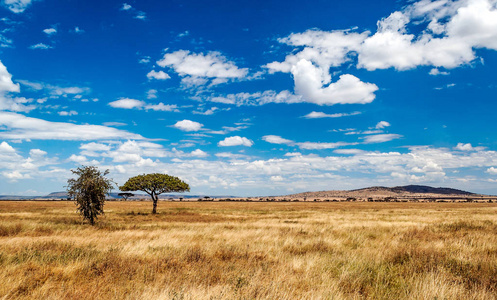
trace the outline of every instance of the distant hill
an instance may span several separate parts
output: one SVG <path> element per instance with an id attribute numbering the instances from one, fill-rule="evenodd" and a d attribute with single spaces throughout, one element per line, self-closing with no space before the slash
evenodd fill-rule
<path id="1" fill-rule="evenodd" d="M 53 192 L 48 195 L 43 197 L 46 198 L 66 198 L 68 197 L 67 192 Z"/>
<path id="2" fill-rule="evenodd" d="M 422 197 L 431 198 L 456 197 L 481 196 L 481 195 L 469 192 L 451 188 L 425 186 L 419 185 L 409 185 L 405 186 L 389 187 L 378 186 L 352 190 L 335 190 L 312 192 L 307 192 L 289 195 L 284 197 L 294 198 L 292 199 L 306 198 L 310 199 L 315 198 L 337 198 L 335 199 L 352 198 L 364 199 L 371 198 L 384 198 L 388 197 L 411 198 L 424 198 Z"/>
<path id="3" fill-rule="evenodd" d="M 416 185 L 409 185 L 405 186 L 399 186 L 390 188 L 386 187 L 372 187 L 354 190 L 351 190 L 351 192 L 357 192 L 361 191 L 368 192 L 368 191 L 373 192 L 380 191 L 380 190 L 393 192 L 394 193 L 400 193 L 404 192 L 411 193 L 426 193 L 448 195 L 475 195 L 475 193 L 460 190 L 451 188 L 437 187 L 438 188 L 428 186 Z"/>

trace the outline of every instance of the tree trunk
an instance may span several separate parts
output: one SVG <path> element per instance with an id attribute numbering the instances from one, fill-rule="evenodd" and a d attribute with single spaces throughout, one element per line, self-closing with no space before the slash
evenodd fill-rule
<path id="1" fill-rule="evenodd" d="M 153 205 L 153 207 L 152 214 L 156 214 L 157 210 L 157 203 L 158 199 L 157 195 L 154 194 L 156 193 L 152 193 Z"/>

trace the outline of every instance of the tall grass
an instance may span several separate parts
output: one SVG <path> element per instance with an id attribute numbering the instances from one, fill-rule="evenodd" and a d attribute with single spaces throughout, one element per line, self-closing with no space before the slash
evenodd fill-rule
<path id="1" fill-rule="evenodd" d="M 71 202 L 0 202 L 0 299 L 392 299 L 497 299 L 497 204 L 451 203 L 213 203 L 161 203 L 157 215 L 149 214 L 151 203 L 124 202 L 106 203 L 105 215 L 94 227 L 81 222 Z"/>

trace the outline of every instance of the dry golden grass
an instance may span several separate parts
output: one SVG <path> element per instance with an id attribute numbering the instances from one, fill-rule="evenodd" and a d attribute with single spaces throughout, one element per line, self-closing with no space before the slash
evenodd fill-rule
<path id="1" fill-rule="evenodd" d="M 106 215 L 93 227 L 80 221 L 72 202 L 0 202 L 0 299 L 364 299 L 497 299 L 497 205 L 469 203 L 303 203 L 160 202 L 157 215 L 150 214 L 151 202 L 108 202 L 105 207 Z"/>

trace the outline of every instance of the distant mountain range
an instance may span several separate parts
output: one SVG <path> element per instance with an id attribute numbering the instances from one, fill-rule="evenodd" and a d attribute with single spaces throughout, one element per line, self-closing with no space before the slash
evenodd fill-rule
<path id="1" fill-rule="evenodd" d="M 53 192 L 47 195 L 43 196 L 30 196 L 8 195 L 0 195 L 0 200 L 25 200 L 32 199 L 45 200 L 43 199 L 50 200 L 55 199 L 59 200 L 61 199 L 66 200 L 68 197 L 68 192 Z M 194 199 L 203 198 L 209 196 L 201 195 L 195 195 L 173 194 L 161 194 L 158 199 L 167 199 L 172 198 L 176 199 L 180 198 L 189 199 Z M 128 199 L 134 200 L 139 199 L 146 199 L 151 197 L 147 194 L 137 193 L 132 193 L 135 195 Z M 119 196 L 119 193 L 111 193 L 107 198 L 114 199 L 120 199 L 123 198 Z M 208 198 L 234 198 L 234 196 L 211 196 Z"/>
<path id="2" fill-rule="evenodd" d="M 481 196 L 481 195 L 466 191 L 451 188 L 439 187 L 434 187 L 418 185 L 408 185 L 406 186 L 388 187 L 378 186 L 352 190 L 347 191 L 341 190 L 320 191 L 314 192 L 307 192 L 283 196 L 272 196 L 275 197 L 303 198 L 344 197 L 391 197 L 414 196 L 421 197 L 425 195 L 431 197 L 444 196 Z M 27 196 L 5 195 L 0 195 L 0 200 L 4 200 L 49 199 L 68 199 L 67 192 L 54 192 L 44 196 Z M 192 199 L 204 198 L 208 196 L 201 195 L 167 194 L 163 194 L 158 197 L 161 199 L 177 198 Z M 135 194 L 129 199 L 134 200 L 138 199 L 149 198 L 148 194 Z M 239 196 L 210 196 L 210 198 L 236 198 Z M 122 198 L 116 193 L 111 193 L 109 198 L 118 199 Z"/>

